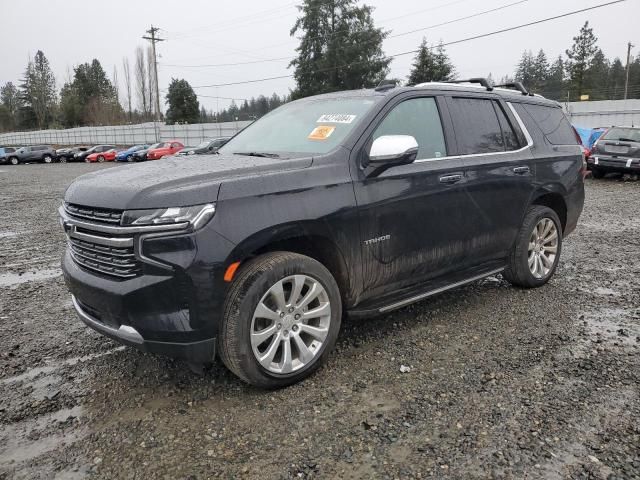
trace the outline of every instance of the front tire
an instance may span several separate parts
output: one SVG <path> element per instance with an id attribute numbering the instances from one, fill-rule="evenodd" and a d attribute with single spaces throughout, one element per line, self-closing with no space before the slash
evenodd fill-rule
<path id="1" fill-rule="evenodd" d="M 51 156 L 47 155 L 46 154 L 43 158 L 43 162 L 47 164 L 53 163 L 52 162 L 53 160 Z"/>
<path id="2" fill-rule="evenodd" d="M 105 157 L 101 155 L 97 157 L 97 161 L 100 163 L 103 163 L 105 161 Z"/>
<path id="3" fill-rule="evenodd" d="M 15 166 L 19 164 L 19 162 L 18 158 L 14 157 L 11 157 L 9 161 L 11 164 Z"/>
<path id="4" fill-rule="evenodd" d="M 63 156 L 61 158 L 60 156 L 59 163 L 67 163 L 67 157 Z"/>
<path id="5" fill-rule="evenodd" d="M 340 328 L 342 313 L 341 297 L 336 281 L 328 270 L 316 260 L 302 255 L 286 252 L 275 252 L 263 255 L 248 262 L 238 273 L 229 290 L 225 304 L 219 340 L 220 356 L 227 368 L 247 383 L 262 388 L 282 388 L 298 382 L 309 376 L 325 363 L 335 345 Z"/>
<path id="6" fill-rule="evenodd" d="M 529 208 L 517 237 L 515 245 L 509 258 L 507 267 L 503 273 L 504 278 L 514 285 L 523 288 L 537 288 L 547 283 L 555 273 L 560 258 L 562 246 L 562 225 L 556 212 L 545 206 L 534 205 Z"/>
<path id="7" fill-rule="evenodd" d="M 591 172 L 594 179 L 603 179 L 606 174 L 606 172 L 598 168 L 593 168 L 592 166 Z"/>

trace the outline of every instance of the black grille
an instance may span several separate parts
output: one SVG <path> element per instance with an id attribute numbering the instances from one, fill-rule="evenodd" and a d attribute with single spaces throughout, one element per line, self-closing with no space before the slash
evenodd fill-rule
<path id="1" fill-rule="evenodd" d="M 76 263 L 87 269 L 107 275 L 122 278 L 132 278 L 141 274 L 141 263 L 135 258 L 133 247 L 121 248 L 110 247 L 89 242 L 70 237 L 69 240 L 69 246 L 71 254 Z"/>
<path id="2" fill-rule="evenodd" d="M 96 222 L 112 224 L 120 224 L 122 216 L 122 211 L 82 206 L 70 204 L 65 204 L 65 210 L 70 216 L 87 220 L 91 220 Z"/>

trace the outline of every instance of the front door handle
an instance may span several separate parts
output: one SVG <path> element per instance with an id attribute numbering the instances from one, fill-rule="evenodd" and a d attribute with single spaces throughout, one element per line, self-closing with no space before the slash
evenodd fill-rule
<path id="1" fill-rule="evenodd" d="M 522 166 L 520 167 L 515 167 L 513 170 L 514 173 L 520 175 L 529 174 L 530 172 L 530 168 L 527 166 Z"/>
<path id="2" fill-rule="evenodd" d="M 457 183 L 463 179 L 463 175 L 461 174 L 453 174 L 449 175 L 444 175 L 440 177 L 439 178 L 440 183 L 451 184 Z"/>

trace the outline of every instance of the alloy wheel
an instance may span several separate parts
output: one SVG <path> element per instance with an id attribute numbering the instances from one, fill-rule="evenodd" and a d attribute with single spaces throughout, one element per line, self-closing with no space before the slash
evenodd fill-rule
<path id="1" fill-rule="evenodd" d="M 312 363 L 317 358 L 328 335 L 331 321 L 331 305 L 328 293 L 318 280 L 305 275 L 294 275 L 277 282 L 267 291 L 258 304 L 253 315 L 250 331 L 250 338 L 253 354 L 260 365 L 269 372 L 279 374 L 288 374 L 299 371 Z"/>
<path id="2" fill-rule="evenodd" d="M 528 263 L 529 269 L 533 276 L 538 279 L 544 279 L 549 275 L 554 266 L 558 251 L 558 230 L 553 220 L 549 218 L 542 218 L 536 225 L 531 233 L 528 250 Z"/>
<path id="3" fill-rule="evenodd" d="M 52 162 L 52 157 L 48 156 L 43 157 L 44 163 L 47 163 L 48 164 Z"/>
<path id="4" fill-rule="evenodd" d="M 19 162 L 17 158 L 11 158 L 10 163 L 13 165 L 18 165 Z"/>

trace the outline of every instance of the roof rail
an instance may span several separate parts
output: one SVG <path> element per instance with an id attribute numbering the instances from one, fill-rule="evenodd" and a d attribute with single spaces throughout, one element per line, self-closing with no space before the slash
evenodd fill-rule
<path id="1" fill-rule="evenodd" d="M 521 82 L 515 81 L 499 85 L 495 85 L 495 88 L 503 88 L 516 90 L 522 93 L 522 95 L 529 96 L 534 96 L 534 94 L 533 93 L 528 91 Z"/>
<path id="2" fill-rule="evenodd" d="M 386 79 L 381 81 L 375 89 L 375 91 L 379 92 L 388 90 L 392 89 L 396 87 L 398 83 L 398 80 L 392 79 Z"/>
<path id="3" fill-rule="evenodd" d="M 493 86 L 486 78 L 470 78 L 472 79 L 456 80 L 448 81 L 442 83 L 448 83 L 459 84 L 466 83 L 479 84 L 483 87 L 488 91 L 492 91 L 494 87 Z"/>

